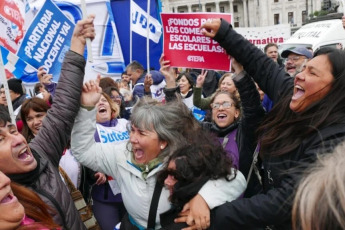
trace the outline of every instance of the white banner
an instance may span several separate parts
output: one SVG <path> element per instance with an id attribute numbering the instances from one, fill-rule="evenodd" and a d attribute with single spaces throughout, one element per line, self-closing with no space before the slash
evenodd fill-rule
<path id="1" fill-rule="evenodd" d="M 253 44 L 259 48 L 263 50 L 265 46 L 269 43 L 274 43 L 278 44 L 278 45 L 283 43 L 288 39 L 290 38 L 291 34 L 291 30 L 290 25 L 286 25 L 280 24 L 278 25 L 262 27 L 253 27 L 239 28 L 235 28 L 236 32 L 240 34 L 250 41 Z"/>

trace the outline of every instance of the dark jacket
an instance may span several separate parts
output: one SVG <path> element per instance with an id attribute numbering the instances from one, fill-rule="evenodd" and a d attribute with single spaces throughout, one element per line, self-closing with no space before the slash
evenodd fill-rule
<path id="1" fill-rule="evenodd" d="M 133 87 L 133 98 L 136 98 L 137 95 L 140 98 L 146 95 L 144 89 L 144 85 L 145 77 L 147 73 L 146 72 L 142 74 Z M 152 70 L 150 72 L 153 82 L 154 85 L 158 85 L 159 84 L 165 79 L 163 75 L 158 71 Z M 150 95 L 151 93 L 147 94 Z"/>
<path id="2" fill-rule="evenodd" d="M 255 132 L 262 120 L 265 114 L 265 110 L 262 107 L 259 94 L 253 81 L 249 75 L 244 72 L 245 76 L 239 80 L 233 79 L 240 96 L 241 100 L 242 108 L 242 118 L 239 120 L 238 125 L 233 125 L 230 127 L 237 128 L 236 141 L 238 149 L 239 155 L 239 169 L 243 174 L 247 178 L 250 167 L 253 160 L 253 154 L 256 147 L 257 142 Z M 250 196 L 261 190 L 257 178 L 254 176 L 247 188 L 244 196 Z M 217 126 L 213 123 L 203 123 L 203 127 L 215 133 L 220 137 L 223 137 L 234 129 L 229 129 L 227 133 L 221 133 Z"/>
<path id="3" fill-rule="evenodd" d="M 290 153 L 279 156 L 270 156 L 266 153 L 263 162 L 264 166 L 263 183 L 264 193 L 256 195 L 251 198 L 239 200 L 224 204 L 216 209 L 216 224 L 215 229 L 221 229 L 225 226 L 231 226 L 231 229 L 256 229 L 274 225 L 276 229 L 291 229 L 291 208 L 295 187 L 298 183 L 302 171 L 316 160 L 316 154 L 323 152 L 330 152 L 339 143 L 344 140 L 345 134 L 345 117 L 344 123 L 340 123 L 324 128 L 319 128 L 317 133 L 303 140 L 302 144 L 296 149 Z M 269 58 L 261 51 L 240 35 L 236 33 L 226 21 L 222 20 L 220 29 L 214 39 L 220 43 L 220 45 L 226 49 L 227 53 L 234 57 L 254 79 L 262 90 L 272 99 L 276 105 L 280 98 L 293 95 L 293 79 L 276 63 Z"/>
<path id="4" fill-rule="evenodd" d="M 74 230 L 78 229 L 86 229 L 80 218 L 79 213 L 76 209 L 70 194 L 62 180 L 59 173 L 59 163 L 62 153 L 70 138 L 72 127 L 80 106 L 80 98 L 84 75 L 85 60 L 82 56 L 69 50 L 66 54 L 62 67 L 59 81 L 57 86 L 53 105 L 48 111 L 47 115 L 43 121 L 43 124 L 39 132 L 29 145 L 31 149 L 39 154 L 39 175 L 38 179 L 27 185 L 40 195 L 40 196 L 47 204 L 55 209 L 56 213 L 53 217 L 55 221 L 66 229 Z"/>

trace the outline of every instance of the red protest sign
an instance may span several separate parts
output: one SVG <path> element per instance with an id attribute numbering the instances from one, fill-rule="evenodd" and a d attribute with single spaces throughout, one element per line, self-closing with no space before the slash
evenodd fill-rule
<path id="1" fill-rule="evenodd" d="M 201 25 L 211 18 L 223 18 L 229 22 L 231 22 L 231 14 L 211 13 L 161 13 L 164 35 L 164 41 L 163 50 L 166 60 L 170 60 L 170 65 L 176 67 L 181 67 L 201 69 L 209 69 L 226 71 L 230 71 L 230 60 L 224 49 L 215 41 L 203 35 L 199 29 Z"/>

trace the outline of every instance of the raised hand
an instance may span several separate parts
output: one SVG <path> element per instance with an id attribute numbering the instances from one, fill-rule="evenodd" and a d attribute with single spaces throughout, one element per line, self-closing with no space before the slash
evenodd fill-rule
<path id="1" fill-rule="evenodd" d="M 221 19 L 212 19 L 203 24 L 200 28 L 200 30 L 202 33 L 204 35 L 211 38 L 215 37 L 220 27 L 221 23 Z"/>
<path id="2" fill-rule="evenodd" d="M 151 92 L 150 87 L 153 83 L 152 74 L 146 74 L 144 81 L 144 91 L 147 92 Z"/>
<path id="3" fill-rule="evenodd" d="M 196 87 L 198 88 L 202 88 L 203 84 L 204 84 L 205 78 L 208 72 L 209 71 L 202 70 L 201 74 L 199 75 L 198 76 L 196 82 Z"/>
<path id="4" fill-rule="evenodd" d="M 176 86 L 176 82 L 174 69 L 171 67 L 170 66 L 170 61 L 168 60 L 164 60 L 164 54 L 162 54 L 159 60 L 160 64 L 160 72 L 164 75 L 166 83 L 166 88 L 175 88 Z"/>
<path id="5" fill-rule="evenodd" d="M 82 55 L 84 54 L 84 49 L 86 42 L 86 38 L 90 38 L 92 41 L 95 37 L 95 31 L 93 22 L 95 17 L 94 15 L 89 15 L 87 19 L 84 19 L 77 22 L 74 29 L 71 42 L 71 50 Z"/>
<path id="6" fill-rule="evenodd" d="M 84 106 L 92 107 L 96 105 L 98 102 L 101 96 L 102 89 L 103 88 L 99 87 L 99 84 L 101 76 L 99 75 L 98 75 L 96 80 L 91 80 L 87 82 L 83 85 L 81 97 L 81 104 Z"/>

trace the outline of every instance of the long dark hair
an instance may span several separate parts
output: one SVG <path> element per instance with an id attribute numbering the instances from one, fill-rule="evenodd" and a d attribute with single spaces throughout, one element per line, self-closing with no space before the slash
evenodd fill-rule
<path id="1" fill-rule="evenodd" d="M 231 158 L 227 157 L 227 154 L 216 138 L 207 132 L 197 132 L 187 145 L 181 146 L 169 156 L 167 164 L 171 161 L 175 161 L 176 169 L 173 173 L 175 178 L 178 182 L 174 186 L 174 191 L 169 200 L 178 208 L 182 208 L 185 203 L 195 196 L 203 185 L 210 179 L 215 179 L 224 178 L 229 181 L 234 179 L 236 176 L 236 169 L 233 173 L 231 169 L 232 165 L 232 161 Z M 167 167 L 160 172 L 157 179 L 158 183 L 164 184 L 165 177 L 172 173 Z"/>
<path id="2" fill-rule="evenodd" d="M 345 119 L 345 53 L 344 51 L 331 48 L 322 48 L 314 54 L 314 57 L 322 55 L 326 55 L 332 68 L 332 74 L 334 78 L 331 89 L 322 99 L 309 106 L 306 110 L 298 114 L 292 111 L 289 106 L 293 92 L 289 93 L 277 103 L 262 123 L 261 127 L 259 127 L 258 132 L 261 136 L 261 154 L 266 155 L 283 155 L 289 153 L 299 147 L 304 139 L 316 133 L 318 129 L 333 125 L 339 123 L 344 123 Z"/>

